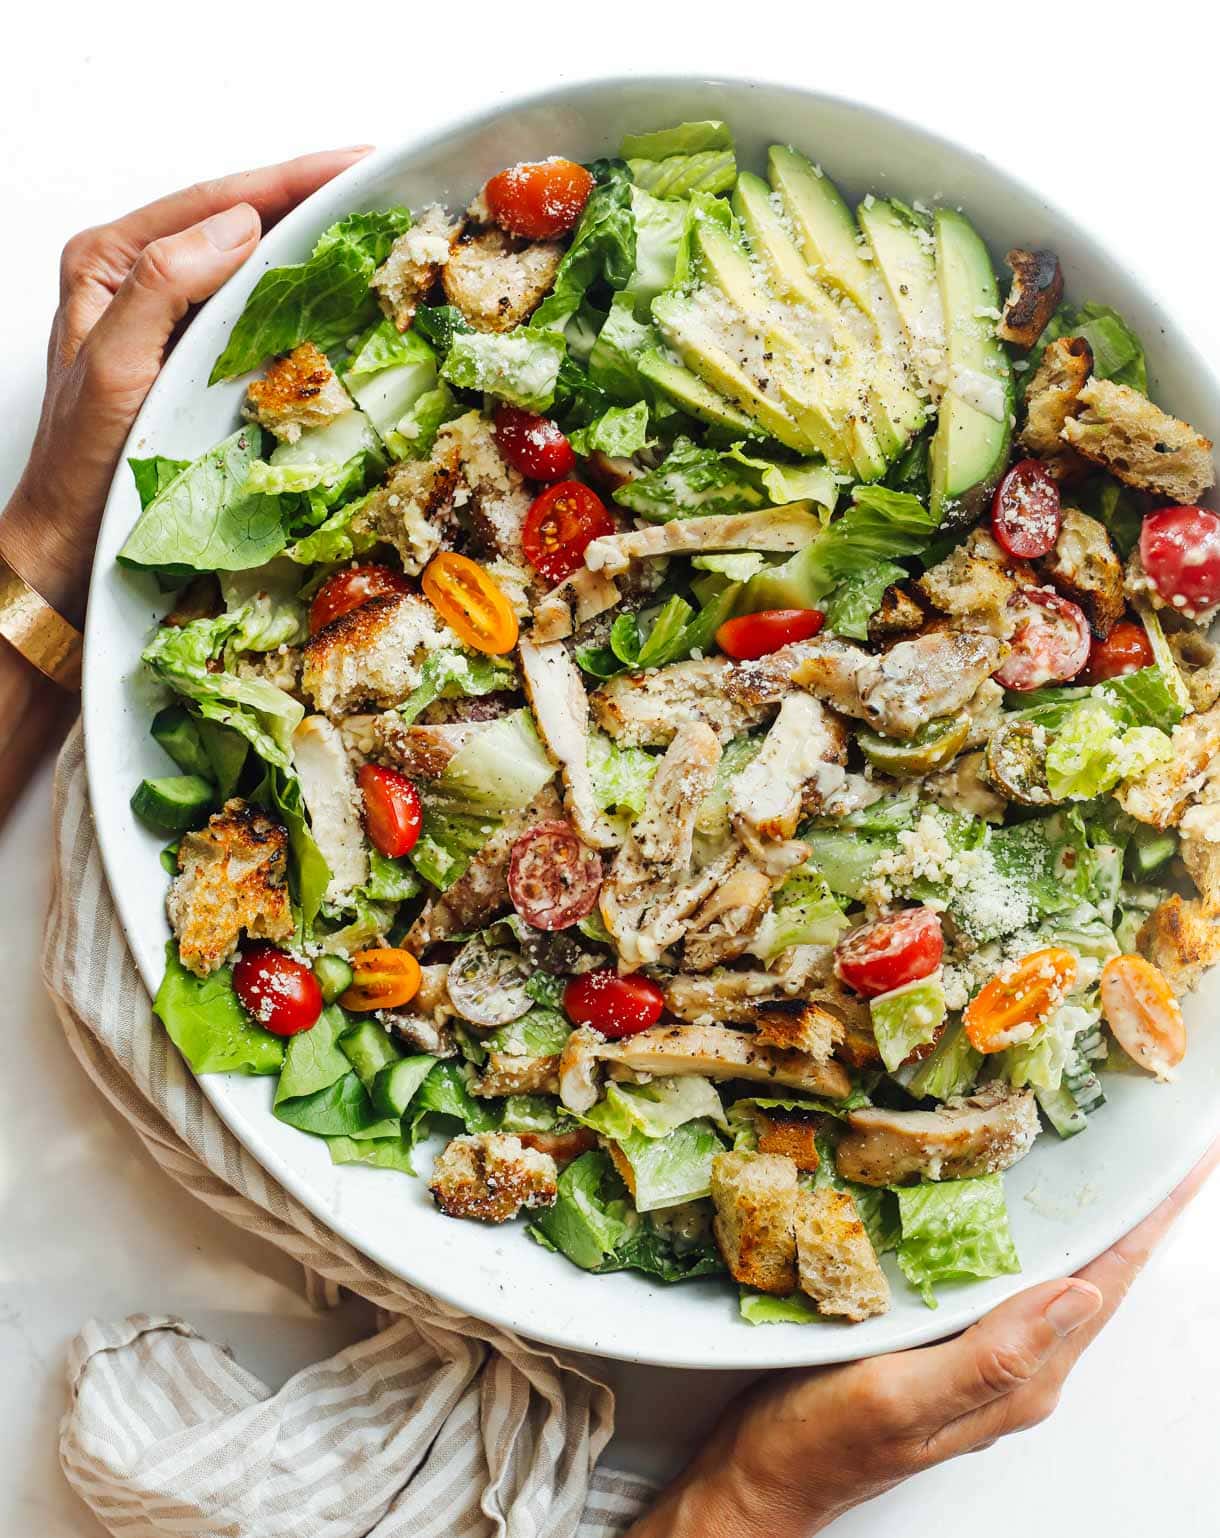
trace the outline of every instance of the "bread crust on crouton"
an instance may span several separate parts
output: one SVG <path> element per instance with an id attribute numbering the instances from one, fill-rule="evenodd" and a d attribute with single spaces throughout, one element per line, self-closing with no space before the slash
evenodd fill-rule
<path id="1" fill-rule="evenodd" d="M 1133 388 L 1093 377 L 1078 396 L 1079 413 L 1063 422 L 1062 439 L 1088 460 L 1101 466 L 1126 484 L 1181 503 L 1195 503 L 1216 481 L 1211 442 L 1188 424 L 1168 414 Z"/>
<path id="2" fill-rule="evenodd" d="M 312 636 L 305 646 L 301 688 L 323 714 L 335 718 L 369 702 L 387 707 L 400 703 L 418 685 L 423 662 L 430 651 L 459 644 L 428 602 L 415 594 L 394 594 L 375 598 L 341 615 Z"/>
<path id="3" fill-rule="evenodd" d="M 1172 651 L 1195 712 L 1207 712 L 1220 698 L 1220 649 L 1204 631 L 1192 625 L 1185 625 L 1180 629 L 1172 629 L 1168 623 L 1164 626 L 1167 643 Z"/>
<path id="4" fill-rule="evenodd" d="M 212 815 L 204 829 L 183 836 L 178 848 L 178 873 L 167 895 L 168 919 L 177 937 L 182 964 L 198 977 L 205 977 L 224 964 L 236 950 L 243 932 L 253 939 L 286 940 L 294 931 L 287 883 L 287 835 L 284 826 L 263 810 L 235 797 Z"/>
<path id="5" fill-rule="evenodd" d="M 479 1077 L 472 1086 L 472 1094 L 481 1097 L 496 1097 L 521 1094 L 558 1094 L 558 1078 L 559 1054 L 540 1056 L 527 1056 L 491 1051 Z"/>
<path id="6" fill-rule="evenodd" d="M 357 532 L 370 533 L 394 546 L 407 575 L 419 575 L 456 527 L 455 499 L 462 484 L 461 459 L 458 443 L 439 436 L 427 460 L 406 461 L 394 466 L 384 483 L 368 495 L 356 520 Z"/>
<path id="7" fill-rule="evenodd" d="M 1043 461 L 1056 480 L 1064 480 L 1084 470 L 1083 461 L 1066 446 L 1062 437 L 1064 425 L 1079 410 L 1079 398 L 1093 371 L 1093 353 L 1087 341 L 1080 337 L 1061 337 L 1047 345 L 1036 370 L 1025 391 L 1026 420 L 1018 440 L 1033 455 Z"/>
<path id="8" fill-rule="evenodd" d="M 449 302 L 456 306 L 470 325 L 482 332 L 507 332 L 527 319 L 549 291 L 563 255 L 563 246 L 550 242 L 521 243 L 493 226 L 458 240 L 442 272 L 442 283 Z"/>
<path id="9" fill-rule="evenodd" d="M 1215 920 L 1220 913 L 1220 843 L 1206 837 L 1191 837 L 1184 829 L 1179 851 L 1183 862 L 1199 894 L 1199 900 L 1203 913 L 1210 919 Z"/>
<path id="10" fill-rule="evenodd" d="M 1125 612 L 1124 570 L 1104 525 L 1075 508 L 1065 507 L 1062 513 L 1062 523 L 1053 551 L 1038 563 L 1038 572 L 1050 581 L 1058 591 L 1078 605 L 1084 612 L 1095 635 L 1104 640 Z"/>
<path id="11" fill-rule="evenodd" d="M 827 1062 L 844 1036 L 844 1025 L 838 1016 L 808 999 L 784 998 L 758 1004 L 754 1021 L 756 1034 L 760 1040 L 775 1047 L 803 1052 L 818 1062 Z"/>
<path id="12" fill-rule="evenodd" d="M 1007 605 L 1017 590 L 1017 582 L 998 557 L 1002 553 L 988 541 L 981 541 L 972 536 L 940 562 L 926 571 L 914 584 L 917 591 L 935 610 L 951 619 L 1006 639 L 1012 634 L 1015 621 Z"/>
<path id="13" fill-rule="evenodd" d="M 307 341 L 271 362 L 263 379 L 252 382 L 248 388 L 250 415 L 283 442 L 295 443 L 305 428 L 322 426 L 353 409 L 353 404 L 326 357 L 314 343 Z"/>
<path id="14" fill-rule="evenodd" d="M 889 1310 L 891 1299 L 890 1287 L 850 1194 L 828 1187 L 800 1191 L 796 1202 L 795 1225 L 800 1289 L 815 1302 L 820 1313 L 859 1322 Z"/>
<path id="15" fill-rule="evenodd" d="M 759 1113 L 758 1153 L 780 1155 L 792 1160 L 798 1170 L 808 1173 L 816 1172 L 821 1162 L 817 1147 L 817 1122 L 808 1118 L 777 1110 Z"/>
<path id="16" fill-rule="evenodd" d="M 415 225 L 396 239 L 385 262 L 375 272 L 369 286 L 375 290 L 382 309 L 399 331 L 406 331 L 411 325 L 417 308 L 439 280 L 443 268 L 449 257 L 451 244 L 461 227 L 451 224 L 444 209 L 437 204 L 426 208 Z"/>
<path id="17" fill-rule="evenodd" d="M 720 1252 L 735 1281 L 775 1295 L 791 1295 L 797 1283 L 794 1225 L 797 1191 L 796 1166 L 792 1160 L 776 1154 L 721 1153 L 712 1163 L 712 1197 L 716 1212 L 713 1229 Z"/>
<path id="18" fill-rule="evenodd" d="M 1220 960 L 1220 925 L 1209 915 L 1203 902 L 1185 899 L 1174 893 L 1158 906 L 1140 928 L 1136 940 L 1138 950 L 1161 970 L 1176 996 L 1181 997 L 1195 987 L 1203 973 Z"/>
<path id="19" fill-rule="evenodd" d="M 996 333 L 1001 339 L 1026 349 L 1033 347 L 1038 341 L 1062 299 L 1064 280 L 1057 256 L 1049 250 L 1030 251 L 1017 248 L 1007 252 L 1006 261 L 1013 273 L 1013 280 Z"/>
<path id="20" fill-rule="evenodd" d="M 881 605 L 868 622 L 868 634 L 871 642 L 916 631 L 922 626 L 926 618 L 925 611 L 912 595 L 896 584 L 886 589 L 882 596 Z"/>
<path id="21" fill-rule="evenodd" d="M 527 1147 L 514 1134 L 484 1133 L 455 1137 L 436 1158 L 429 1188 L 441 1211 L 450 1216 L 497 1224 L 514 1219 L 523 1208 L 530 1210 L 552 1205 L 557 1197 L 557 1167 L 552 1155 Z"/>

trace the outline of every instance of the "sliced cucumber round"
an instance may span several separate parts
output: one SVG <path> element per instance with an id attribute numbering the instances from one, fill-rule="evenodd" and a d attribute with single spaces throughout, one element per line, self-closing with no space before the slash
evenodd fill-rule
<path id="1" fill-rule="evenodd" d="M 214 805 L 215 790 L 211 783 L 197 774 L 142 780 L 131 799 L 132 810 L 147 826 L 160 833 L 183 833 L 199 828 L 207 819 Z"/>

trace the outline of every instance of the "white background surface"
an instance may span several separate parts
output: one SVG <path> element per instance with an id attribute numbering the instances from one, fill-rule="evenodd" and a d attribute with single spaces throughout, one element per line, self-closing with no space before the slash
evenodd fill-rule
<path id="1" fill-rule="evenodd" d="M 55 299 L 57 252 L 71 232 L 197 177 L 332 144 L 393 141 L 469 106 L 581 74 L 674 69 L 772 76 L 857 96 L 916 118 L 1000 160 L 1075 212 L 1115 249 L 1138 245 L 1140 265 L 1211 347 L 1219 342 L 1213 279 L 1218 223 L 1210 188 L 1214 106 L 1199 63 L 1213 57 L 1220 29 L 1179 2 L 1157 6 L 1155 28 L 1124 28 L 1112 6 L 1061 8 L 1043 36 L 1011 11 L 956 5 L 850 8 L 838 18 L 756 0 L 745 21 L 741 8 L 622 5 L 557 12 L 466 6 L 456 38 L 443 37 L 445 13 L 430 9 L 427 28 L 406 8 L 353 11 L 301 1 L 261 28 L 251 6 L 45 6 L 6 23 L 7 80 L 0 101 L 0 162 L 4 191 L 0 268 L 5 346 L 0 381 L 0 498 L 15 479 L 36 420 L 46 328 Z M 359 1304 L 319 1318 L 305 1305 L 294 1269 L 277 1251 L 231 1230 L 156 1171 L 70 1058 L 37 976 L 38 934 L 46 898 L 49 777 L 42 776 L 0 838 L 0 1024 L 0 1517 L 0 1537 L 82 1538 L 102 1532 L 63 1484 L 55 1454 L 66 1345 L 84 1318 L 142 1311 L 181 1313 L 272 1383 L 360 1334 L 367 1324 Z M 1213 1445 L 1220 1389 L 1220 1182 L 1190 1213 L 1070 1384 L 1057 1417 L 1037 1431 L 923 1478 L 845 1520 L 834 1531 L 855 1538 L 977 1538 L 984 1490 L 988 1538 L 1024 1538 L 1034 1524 L 1115 1538 L 1156 1530 L 1217 1532 Z M 729 1386 L 726 1377 L 612 1368 L 621 1389 L 619 1458 L 658 1472 L 680 1454 L 678 1435 L 695 1436 Z"/>

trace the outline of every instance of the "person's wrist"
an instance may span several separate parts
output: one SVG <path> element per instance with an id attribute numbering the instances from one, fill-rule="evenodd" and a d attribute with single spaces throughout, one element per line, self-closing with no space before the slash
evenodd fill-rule
<path id="1" fill-rule="evenodd" d="M 751 1480 L 734 1461 L 704 1473 L 697 1464 L 664 1492 L 656 1507 L 630 1530 L 626 1538 L 814 1538 L 837 1513 L 823 1510 L 768 1481 Z"/>
<path id="2" fill-rule="evenodd" d="M 0 517 L 0 554 L 31 587 L 72 625 L 81 628 L 92 552 L 91 542 L 72 537 L 72 529 L 49 508 L 42 504 L 24 478 L 18 485 Z"/>

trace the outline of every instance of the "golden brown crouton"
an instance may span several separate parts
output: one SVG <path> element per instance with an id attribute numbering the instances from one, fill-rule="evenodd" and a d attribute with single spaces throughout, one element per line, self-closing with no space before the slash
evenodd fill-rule
<path id="1" fill-rule="evenodd" d="M 430 651 L 461 644 L 426 600 L 412 593 L 377 597 L 338 617 L 310 638 L 305 647 L 301 686 L 320 711 L 331 717 L 340 716 L 369 701 L 386 707 L 401 703 L 418 685 L 423 663 Z"/>
<path id="2" fill-rule="evenodd" d="M 1020 435 L 1020 443 L 1036 457 L 1044 461 L 1055 479 L 1063 480 L 1083 469 L 1082 460 L 1065 446 L 1062 437 L 1065 422 L 1079 410 L 1079 398 L 1093 371 L 1093 354 L 1085 338 L 1064 337 L 1051 342 L 1046 348 L 1025 393 L 1026 423 Z"/>
<path id="3" fill-rule="evenodd" d="M 528 318 L 549 291 L 563 255 L 563 247 L 557 243 L 537 242 L 524 245 L 498 229 L 488 228 L 457 242 L 441 275 L 445 293 L 472 327 L 483 332 L 507 332 Z"/>
<path id="4" fill-rule="evenodd" d="M 481 1097 L 496 1097 L 520 1094 L 557 1094 L 559 1055 L 529 1056 L 490 1051 L 480 1076 L 472 1086 L 472 1093 Z"/>
<path id="5" fill-rule="evenodd" d="M 716 1210 L 714 1233 L 721 1253 L 735 1281 L 769 1293 L 786 1296 L 795 1290 L 797 1281 L 794 1224 L 797 1191 L 796 1166 L 792 1160 L 776 1154 L 729 1153 L 718 1154 L 712 1163 L 712 1197 Z"/>
<path id="6" fill-rule="evenodd" d="M 806 999 L 788 998 L 759 1004 L 754 1023 L 757 1036 L 762 1041 L 775 1047 L 803 1052 L 818 1062 L 827 1062 L 844 1035 L 844 1024 L 835 1014 Z"/>
<path id="7" fill-rule="evenodd" d="M 283 826 L 264 811 L 236 797 L 211 817 L 204 829 L 184 835 L 178 849 L 178 872 L 167 896 L 167 913 L 178 940 L 181 963 L 197 976 L 205 977 L 222 965 L 234 954 L 243 931 L 252 939 L 283 940 L 292 936 L 293 922 L 287 884 L 287 835 Z"/>
<path id="8" fill-rule="evenodd" d="M 460 227 L 451 225 L 443 207 L 433 205 L 426 209 L 417 223 L 395 241 L 386 260 L 373 276 L 370 285 L 376 292 L 383 311 L 401 332 L 409 329 L 417 308 L 438 281 L 443 267 L 449 258 L 451 242 Z"/>
<path id="9" fill-rule="evenodd" d="M 488 1223 L 501 1223 L 517 1217 L 522 1208 L 531 1209 L 552 1205 L 557 1197 L 557 1168 L 553 1156 L 525 1146 L 517 1136 L 501 1133 L 484 1133 L 455 1137 L 438 1156 L 434 1164 L 430 1189 L 439 1207 L 447 1216 L 467 1218 Z"/>
<path id="10" fill-rule="evenodd" d="M 1140 952 L 1161 969 L 1175 994 L 1180 997 L 1192 989 L 1206 970 L 1220 960 L 1220 926 L 1206 911 L 1203 902 L 1184 899 L 1175 893 L 1162 902 L 1142 925 L 1137 936 L 1137 946 Z"/>
<path id="11" fill-rule="evenodd" d="M 921 596 L 937 611 L 974 629 L 982 629 L 1006 639 L 1015 628 L 1008 602 L 1017 590 L 1017 583 L 999 559 L 999 549 L 986 540 L 973 536 L 955 549 L 943 560 L 926 571 L 914 585 Z"/>
<path id="12" fill-rule="evenodd" d="M 890 1288 L 850 1194 L 827 1187 L 801 1191 L 797 1199 L 795 1223 L 800 1288 L 815 1302 L 821 1314 L 843 1317 L 855 1323 L 887 1311 L 891 1302 Z"/>
<path id="13" fill-rule="evenodd" d="M 1124 570 L 1103 524 L 1074 508 L 1064 507 L 1060 531 L 1053 552 L 1038 563 L 1039 574 L 1050 580 L 1057 590 L 1080 606 L 1097 636 L 1104 640 L 1125 612 Z"/>
<path id="14" fill-rule="evenodd" d="M 251 415 L 279 439 L 289 443 L 297 442 L 304 428 L 322 426 L 353 409 L 353 403 L 323 353 L 311 342 L 304 342 L 288 353 L 274 360 L 263 379 L 252 382 L 248 389 Z"/>
<path id="15" fill-rule="evenodd" d="M 926 617 L 922 606 L 901 587 L 895 585 L 886 589 L 883 595 L 881 605 L 868 622 L 868 634 L 870 641 L 875 641 L 917 630 L 923 625 Z"/>
<path id="16" fill-rule="evenodd" d="M 553 1132 L 525 1132 L 518 1134 L 523 1146 L 551 1156 L 560 1168 L 597 1146 L 597 1137 L 589 1128 L 579 1127 L 571 1131 Z"/>
<path id="17" fill-rule="evenodd" d="M 1181 503 L 1195 503 L 1215 482 L 1211 442 L 1188 424 L 1169 415 L 1133 388 L 1093 377 L 1078 398 L 1083 411 L 1064 422 L 1061 438 L 1078 452 L 1129 485 Z"/>
<path id="18" fill-rule="evenodd" d="M 1194 711 L 1205 712 L 1220 699 L 1220 648 L 1200 629 L 1192 625 L 1174 630 L 1165 624 L 1166 638 L 1190 697 Z"/>
<path id="19" fill-rule="evenodd" d="M 1008 252 L 1006 260 L 1013 273 L 1012 285 L 996 332 L 1001 339 L 1026 349 L 1032 348 L 1040 338 L 1062 298 L 1064 283 L 1058 257 L 1048 250 L 1029 251 L 1018 248 Z"/>
<path id="20" fill-rule="evenodd" d="M 1124 810 L 1139 820 L 1163 828 L 1176 825 L 1193 796 L 1202 788 L 1213 760 L 1220 751 L 1220 704 L 1206 711 L 1188 717 L 1172 731 L 1173 759 L 1157 764 L 1136 779 L 1119 785 L 1116 795 Z"/>
<path id="21" fill-rule="evenodd" d="M 792 1160 L 798 1170 L 809 1173 L 816 1171 L 821 1161 L 817 1148 L 817 1123 L 807 1118 L 778 1111 L 771 1111 L 759 1116 L 758 1153 L 780 1155 Z"/>
<path id="22" fill-rule="evenodd" d="M 1198 892 L 1203 913 L 1213 920 L 1220 912 L 1220 843 L 1205 837 L 1192 837 L 1184 833 L 1181 839 L 1179 850 L 1183 862 Z"/>
<path id="23" fill-rule="evenodd" d="M 383 484 L 369 494 L 352 524 L 357 532 L 372 534 L 395 547 L 407 575 L 419 575 L 456 526 L 455 499 L 462 484 L 460 451 L 456 441 L 439 436 L 427 460 L 407 460 L 395 466 Z"/>

